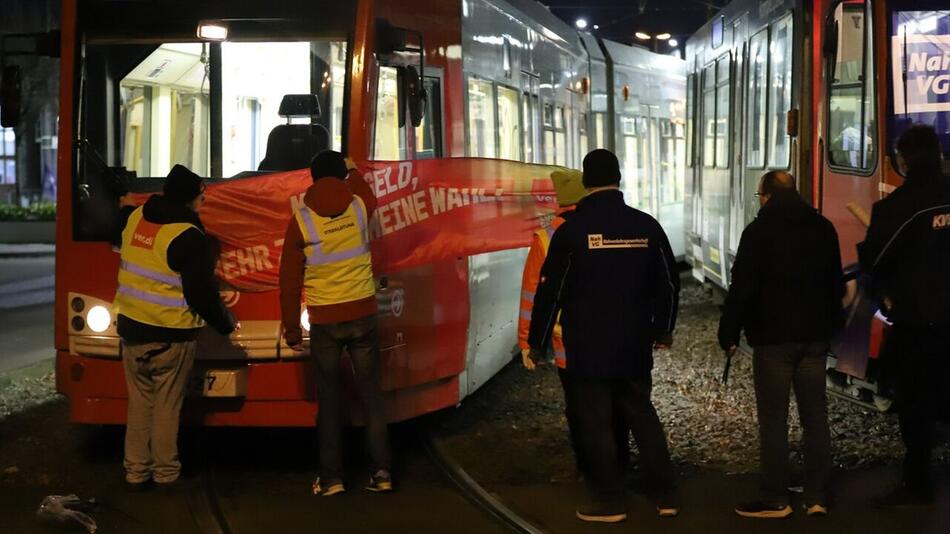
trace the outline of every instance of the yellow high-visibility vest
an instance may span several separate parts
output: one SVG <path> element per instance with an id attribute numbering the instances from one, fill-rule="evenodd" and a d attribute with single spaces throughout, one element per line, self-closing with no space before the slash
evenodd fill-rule
<path id="1" fill-rule="evenodd" d="M 180 275 L 169 267 L 167 259 L 167 250 L 172 241 L 184 232 L 197 226 L 189 223 L 158 224 L 147 221 L 143 215 L 143 207 L 138 207 L 130 216 L 122 234 L 121 261 L 118 276 L 118 285 L 113 305 L 117 312 L 141 323 L 164 328 L 189 329 L 203 327 L 204 321 L 189 306 L 185 300 Z"/>
<path id="2" fill-rule="evenodd" d="M 361 198 L 354 195 L 353 200 L 342 214 L 333 218 L 321 216 L 305 205 L 296 211 L 295 216 L 305 243 L 306 265 L 304 283 L 306 303 L 311 306 L 331 305 L 363 299 L 375 295 L 375 284 L 373 276 L 366 208 Z"/>

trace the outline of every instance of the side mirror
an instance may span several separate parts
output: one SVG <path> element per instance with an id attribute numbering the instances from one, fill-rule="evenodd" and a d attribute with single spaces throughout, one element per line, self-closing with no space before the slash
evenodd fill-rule
<path id="1" fill-rule="evenodd" d="M 2 82 L 0 82 L 0 126 L 7 128 L 18 126 L 20 120 L 21 112 L 22 70 L 20 66 L 13 65 L 3 67 L 2 74 Z"/>
<path id="2" fill-rule="evenodd" d="M 426 94 L 421 77 L 415 67 L 411 66 L 406 66 L 403 78 L 403 90 L 408 108 L 409 118 L 413 127 L 418 127 L 424 118 L 426 102 Z"/>

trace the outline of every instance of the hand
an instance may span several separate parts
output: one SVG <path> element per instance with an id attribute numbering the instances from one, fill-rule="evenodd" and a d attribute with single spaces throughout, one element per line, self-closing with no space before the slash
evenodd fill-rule
<path id="1" fill-rule="evenodd" d="M 673 343 L 673 339 L 672 334 L 664 334 L 662 335 L 658 335 L 654 342 L 653 348 L 656 350 L 669 350 Z"/>
<path id="2" fill-rule="evenodd" d="M 346 157 L 345 160 L 346 167 L 348 171 L 353 171 L 357 170 L 357 167 L 355 163 L 350 157 Z"/>
<path id="3" fill-rule="evenodd" d="M 725 349 L 725 352 L 728 357 L 730 357 L 734 356 L 737 351 L 737 346 L 732 344 L 729 348 Z"/>
<path id="4" fill-rule="evenodd" d="M 242 327 L 241 323 L 238 321 L 235 322 L 234 330 L 237 331 L 241 329 Z"/>
<path id="5" fill-rule="evenodd" d="M 522 349 L 521 351 L 522 363 L 525 368 L 530 371 L 533 371 L 536 367 L 534 360 L 530 357 L 531 349 Z"/>
<path id="6" fill-rule="evenodd" d="M 296 352 L 303 352 L 304 350 L 302 342 L 299 342 L 295 344 L 289 345 L 292 350 Z"/>
<path id="7" fill-rule="evenodd" d="M 302 333 L 298 328 L 293 330 L 285 330 L 284 335 L 285 341 L 290 348 L 295 351 L 299 352 L 303 351 Z"/>

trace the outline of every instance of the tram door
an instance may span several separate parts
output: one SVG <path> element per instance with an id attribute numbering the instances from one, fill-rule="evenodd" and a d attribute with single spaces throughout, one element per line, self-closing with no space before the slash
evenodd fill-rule
<path id="1" fill-rule="evenodd" d="M 733 146 L 729 167 L 731 171 L 730 186 L 729 220 L 730 220 L 728 245 L 730 269 L 736 254 L 741 234 L 746 224 L 743 185 L 746 179 L 746 170 L 743 161 L 742 143 L 748 117 L 744 112 L 747 97 L 745 81 L 748 75 L 748 52 L 746 39 L 747 27 L 747 14 L 734 23 L 734 46 L 732 72 L 733 102 L 730 108 L 733 116 L 730 142 Z"/>

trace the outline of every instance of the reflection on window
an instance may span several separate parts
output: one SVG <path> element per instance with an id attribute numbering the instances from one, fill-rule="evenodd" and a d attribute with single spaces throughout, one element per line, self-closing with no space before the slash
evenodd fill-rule
<path id="1" fill-rule="evenodd" d="M 468 104 L 469 108 L 468 121 L 469 143 L 468 149 L 470 156 L 492 158 L 496 157 L 495 137 L 495 109 L 492 82 L 470 78 L 468 85 Z"/>
<path id="2" fill-rule="evenodd" d="M 748 104 L 746 142 L 747 166 L 753 168 L 761 168 L 765 166 L 766 148 L 766 108 L 768 84 L 767 70 L 768 64 L 767 44 L 768 34 L 767 30 L 763 30 L 751 38 L 749 59 Z"/>
<path id="3" fill-rule="evenodd" d="M 207 44 L 186 43 L 182 44 L 162 44 L 120 81 L 120 109 L 122 165 L 142 176 L 165 176 L 174 164 L 183 164 L 201 176 L 209 176 L 209 86 L 207 72 Z"/>
<path id="4" fill-rule="evenodd" d="M 687 78 L 686 124 L 686 157 L 687 165 L 694 166 L 694 142 L 695 129 L 694 120 L 695 122 L 694 111 L 696 94 L 695 85 L 696 74 L 690 74 Z"/>
<path id="5" fill-rule="evenodd" d="M 944 151 L 943 169 L 945 174 L 950 174 L 950 106 L 947 99 L 950 88 L 950 81 L 946 77 L 948 72 L 945 58 L 950 57 L 950 9 L 928 11 L 894 11 L 891 18 L 891 73 L 894 114 L 889 117 L 891 122 L 887 130 L 889 137 L 888 146 L 895 146 L 897 140 L 912 124 L 920 123 L 934 126 Z M 873 54 L 868 54 L 869 70 Z M 874 103 L 873 95 L 866 100 Z M 906 2 L 907 8 L 914 5 L 910 2 Z M 868 85 L 868 91 L 873 90 L 873 85 Z M 869 134 L 874 135 L 873 126 Z M 903 75 L 906 70 L 906 81 Z"/>
<path id="6" fill-rule="evenodd" d="M 790 160 L 790 138 L 787 134 L 787 112 L 791 109 L 792 89 L 792 17 L 788 16 L 773 27 L 769 53 L 771 86 L 771 93 L 769 99 L 769 111 L 770 153 L 768 157 L 768 166 L 774 168 L 788 168 Z"/>
<path id="7" fill-rule="evenodd" d="M 390 160 L 406 160 L 405 126 L 399 127 L 398 73 L 396 68 L 390 67 L 380 67 L 377 88 L 375 134 L 373 159 L 383 161 Z"/>
<path id="8" fill-rule="evenodd" d="M 578 123 L 578 127 L 580 148 L 580 159 L 589 152 L 588 130 L 588 115 L 585 113 L 581 113 Z"/>
<path id="9" fill-rule="evenodd" d="M 16 184 L 16 138 L 13 128 L 4 128 L 0 127 L 0 184 Z"/>
<path id="10" fill-rule="evenodd" d="M 567 165 L 567 146 L 565 128 L 566 121 L 564 108 L 556 106 L 555 121 L 555 154 L 556 152 L 555 164 L 564 166 Z"/>
<path id="11" fill-rule="evenodd" d="M 660 152 L 659 156 L 660 200 L 661 205 L 666 205 L 683 201 L 684 196 L 685 172 L 685 144 L 684 125 L 679 122 L 674 123 L 667 119 L 660 119 Z"/>
<path id="12" fill-rule="evenodd" d="M 729 144 L 730 138 L 730 106 L 731 102 L 730 93 L 730 60 L 728 56 L 717 61 L 716 118 L 716 145 L 715 152 L 716 166 L 720 168 L 729 168 L 730 148 Z"/>
<path id="13" fill-rule="evenodd" d="M 520 129 L 520 122 L 518 102 L 518 91 L 504 86 L 497 86 L 499 142 L 499 158 L 520 161 L 521 157 L 522 136 Z"/>
<path id="14" fill-rule="evenodd" d="M 416 149 L 415 158 L 420 159 L 429 159 L 441 157 L 442 151 L 441 98 L 441 88 L 439 78 L 431 77 L 425 77 L 423 82 L 426 93 L 426 101 L 425 112 L 421 123 L 415 130 Z"/>
<path id="15" fill-rule="evenodd" d="M 606 136 L 607 138 L 606 128 L 605 113 L 601 112 L 594 113 L 595 127 L 596 141 L 595 148 L 607 148 L 607 143 Z"/>
<path id="16" fill-rule="evenodd" d="M 716 123 L 715 106 L 716 102 L 715 93 L 715 73 L 711 65 L 705 69 L 703 75 L 703 103 L 702 110 L 703 132 L 703 165 L 706 167 L 714 167 L 715 162 Z"/>

